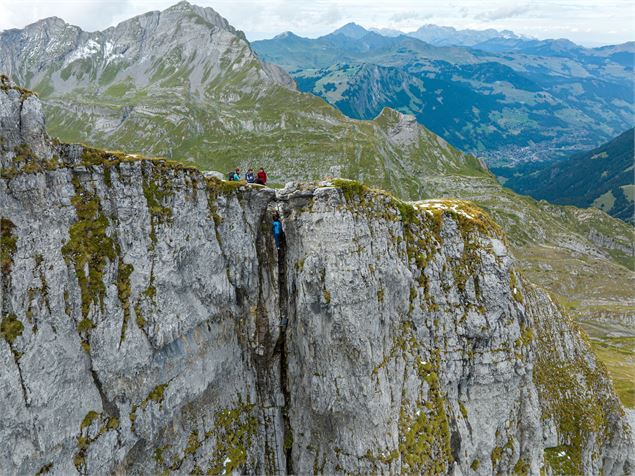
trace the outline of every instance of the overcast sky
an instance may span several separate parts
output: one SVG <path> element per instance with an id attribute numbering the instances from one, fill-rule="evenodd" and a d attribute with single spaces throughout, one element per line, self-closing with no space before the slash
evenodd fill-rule
<path id="1" fill-rule="evenodd" d="M 277 0 L 189 0 L 199 5 L 212 7 L 229 20 L 232 25 L 244 31 L 250 40 L 269 38 L 284 31 L 292 31 L 303 36 L 314 37 L 325 34 L 348 22 L 353 21 L 365 27 L 382 27 L 411 31 L 426 23 L 464 28 L 484 29 L 489 28 L 504 29 L 539 38 L 568 38 L 578 43 L 590 46 L 619 43 L 635 40 L 635 3 L 631 0 L 521 0 L 515 1 L 493 0 Z M 153 10 L 163 10 L 178 0 L 0 0 L 0 29 L 21 28 L 42 18 L 56 16 L 90 31 L 103 29 L 138 14 Z"/>

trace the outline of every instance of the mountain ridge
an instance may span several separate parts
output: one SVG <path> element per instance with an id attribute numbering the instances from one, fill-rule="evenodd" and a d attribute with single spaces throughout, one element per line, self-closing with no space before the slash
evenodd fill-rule
<path id="1" fill-rule="evenodd" d="M 435 46 L 464 46 L 478 49 L 480 45 L 490 41 L 505 40 L 516 40 L 516 44 L 555 43 L 568 43 L 579 49 L 592 50 L 600 50 L 613 47 L 631 47 L 635 40 L 632 40 L 617 44 L 610 44 L 598 46 L 586 47 L 567 38 L 548 38 L 538 39 L 531 36 L 519 34 L 507 29 L 499 30 L 493 28 L 479 29 L 462 28 L 433 24 L 425 24 L 412 31 L 405 31 L 397 29 L 387 28 L 365 27 L 355 22 L 351 21 L 327 34 L 319 36 L 322 38 L 334 34 L 343 34 L 355 39 L 360 39 L 366 33 L 372 32 L 387 37 L 409 36 Z M 351 35 L 344 34 L 349 27 Z M 266 41 L 266 39 L 257 41 Z"/>
<path id="2" fill-rule="evenodd" d="M 382 108 L 374 121 L 353 121 L 315 95 L 302 93 L 270 79 L 242 39 L 230 32 L 217 31 L 191 17 L 179 19 L 186 28 L 174 21 L 152 41 L 162 48 L 142 71 L 136 62 L 130 68 L 123 49 L 113 50 L 124 55 L 111 81 L 93 86 L 100 91 L 64 88 L 64 84 L 93 84 L 91 77 L 100 73 L 101 63 L 83 59 L 63 67 L 63 59 L 41 57 L 55 81 L 35 85 L 44 102 L 50 132 L 66 142 L 83 142 L 106 148 L 166 157 L 207 170 L 227 171 L 236 168 L 265 167 L 274 185 L 289 181 L 321 180 L 330 177 L 352 178 L 376 188 L 388 189 L 404 200 L 418 200 L 435 197 L 471 200 L 489 212 L 508 234 L 511 249 L 529 280 L 545 287 L 577 320 L 595 328 L 609 317 L 612 326 L 623 326 L 635 307 L 635 296 L 621 284 L 633 279 L 633 228 L 599 211 L 555 206 L 514 194 L 500 185 L 475 157 L 464 153 L 419 124 L 409 115 Z M 193 34 L 214 40 L 214 49 L 199 48 L 194 59 L 177 47 Z M 209 66 L 213 79 L 190 75 L 198 61 Z M 632 382 L 623 379 L 620 394 L 629 405 Z M 5 37 L 0 36 L 0 69 L 4 70 L 7 52 Z M 131 28 L 126 41 L 141 43 L 143 30 Z M 12 57 L 28 77 L 30 67 L 23 57 Z M 600 325 L 599 337 L 605 341 L 615 329 Z M 3 175 L 9 177 L 15 172 L 5 168 Z M 412 44 L 420 44 L 419 40 L 407 39 Z"/>
<path id="3" fill-rule="evenodd" d="M 50 141 L 38 97 L 2 78 L 0 85 L 0 165 L 15 169 L 14 175 L 0 177 L 2 257 L 0 359 L 3 404 L 12 409 L 4 419 L 0 460 L 10 472 L 212 473 L 299 474 L 315 466 L 326 473 L 468 472 L 476 467 L 488 472 L 538 472 L 541 468 L 576 473 L 623 474 L 633 465 L 633 442 L 621 407 L 604 369 L 572 323 L 541 290 L 531 285 L 517 272 L 500 229 L 481 209 L 457 200 L 404 201 L 345 179 L 290 185 L 281 190 L 214 179 L 181 164 Z M 382 116 L 398 141 L 410 142 L 406 118 L 388 112 Z M 279 213 L 285 218 L 284 248 L 277 252 L 270 229 L 271 219 Z"/>
<path id="4" fill-rule="evenodd" d="M 602 49 L 564 48 L 556 41 L 522 40 L 519 47 L 502 47 L 500 42 L 490 44 L 490 51 L 463 47 L 434 46 L 413 38 L 402 36 L 387 38 L 372 32 L 358 39 L 331 34 L 315 39 L 301 38 L 254 41 L 253 47 L 264 60 L 278 64 L 289 72 L 301 86 L 301 90 L 318 95 L 351 117 L 358 119 L 372 119 L 384 105 L 416 116 L 421 123 L 459 148 L 485 158 L 489 165 L 514 167 L 525 162 L 557 160 L 585 147 L 592 148 L 628 127 L 635 108 L 631 79 L 635 58 L 635 48 L 627 45 Z M 373 83 L 354 75 L 357 69 L 370 64 L 389 73 Z M 419 91 L 406 97 L 398 90 L 414 87 Z M 395 70 L 404 79 L 394 83 L 391 76 Z M 359 90 L 375 95 L 360 101 Z M 515 45 L 519 40 L 510 40 Z"/>
<path id="5" fill-rule="evenodd" d="M 484 41 L 494 38 L 524 38 L 509 30 L 505 30 L 499 31 L 491 28 L 483 30 L 467 29 L 457 29 L 453 27 L 444 26 L 440 26 L 432 24 L 426 24 L 411 32 L 404 33 L 404 34 L 438 46 L 447 46 L 451 45 L 458 46 L 474 46 Z"/>

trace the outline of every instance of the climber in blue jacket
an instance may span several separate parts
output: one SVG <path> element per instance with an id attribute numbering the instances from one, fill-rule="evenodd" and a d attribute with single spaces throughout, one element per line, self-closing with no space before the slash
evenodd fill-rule
<path id="1" fill-rule="evenodd" d="M 282 234 L 282 225 L 279 214 L 277 213 L 273 214 L 272 230 L 277 250 L 279 250 L 281 246 Z"/>

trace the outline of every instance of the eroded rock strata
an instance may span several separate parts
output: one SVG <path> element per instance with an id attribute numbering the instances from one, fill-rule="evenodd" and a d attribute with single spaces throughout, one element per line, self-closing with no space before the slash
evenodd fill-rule
<path id="1" fill-rule="evenodd" d="M 0 92 L 0 207 L 2 250 L 0 370 L 0 466 L 8 473 L 32 473 L 47 469 L 55 474 L 264 473 L 362 473 L 539 474 L 542 468 L 551 473 L 624 474 L 632 470 L 632 442 L 629 429 L 604 368 L 598 364 L 583 337 L 543 291 L 532 286 L 515 270 L 502 232 L 483 212 L 468 203 L 449 200 L 409 203 L 345 180 L 290 185 L 281 190 L 227 184 L 177 164 L 49 141 L 38 98 L 4 80 Z M 286 245 L 277 253 L 269 230 L 273 211 L 283 214 Z"/>

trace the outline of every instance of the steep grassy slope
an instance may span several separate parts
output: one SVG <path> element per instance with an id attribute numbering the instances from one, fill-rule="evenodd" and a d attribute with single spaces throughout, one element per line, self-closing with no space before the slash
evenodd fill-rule
<path id="1" fill-rule="evenodd" d="M 460 173 L 484 175 L 478 161 L 447 146 L 432 133 L 416 127 L 408 119 L 403 123 L 382 117 L 372 123 L 351 120 L 313 95 L 297 93 L 287 74 L 259 61 L 242 35 L 210 9 L 202 9 L 183 2 L 163 12 L 154 12 L 134 18 L 103 32 L 85 33 L 58 20 L 45 20 L 20 31 L 10 31 L 0 36 L 0 70 L 8 72 L 16 80 L 34 88 L 44 98 L 50 132 L 67 141 L 83 141 L 98 145 L 169 157 L 224 171 L 237 166 L 265 166 L 274 180 L 340 175 L 357 177 L 414 198 L 424 193 L 419 177 L 432 174 Z"/>
<path id="2" fill-rule="evenodd" d="M 409 119 L 397 118 L 394 125 L 389 124 L 392 113 L 388 111 L 373 122 L 351 121 L 315 96 L 300 94 L 279 86 L 272 86 L 260 95 L 243 95 L 235 102 L 228 104 L 209 98 L 199 103 L 187 102 L 185 88 L 176 87 L 167 91 L 153 92 L 149 102 L 136 97 L 123 99 L 117 106 L 75 101 L 69 108 L 65 97 L 48 101 L 47 110 L 52 119 L 51 132 L 67 140 L 84 141 L 114 148 L 128 148 L 137 151 L 195 163 L 203 168 L 225 171 L 237 166 L 264 166 L 274 181 L 280 183 L 289 179 L 306 179 L 327 176 L 347 176 L 382 185 L 405 196 L 417 197 L 425 193 L 420 177 L 433 174 L 462 173 L 469 175 L 486 175 L 476 159 L 449 147 L 435 135 L 418 127 Z M 94 126 L 101 119 L 91 113 L 73 116 L 72 112 L 78 108 L 85 111 L 99 108 L 101 116 L 130 107 L 124 125 L 111 132 L 101 131 Z M 399 133 L 402 127 L 412 127 L 410 143 L 400 143 Z M 175 103 L 175 96 L 184 99 Z"/>
<path id="3" fill-rule="evenodd" d="M 520 169 L 504 183 L 519 193 L 527 194 L 539 199 L 544 199 L 554 203 L 574 205 L 580 207 L 594 206 L 622 220 L 633 223 L 634 219 L 634 196 L 635 182 L 633 168 L 635 157 L 635 129 L 631 128 L 609 142 L 590 151 L 574 155 L 570 159 L 523 174 Z"/>

